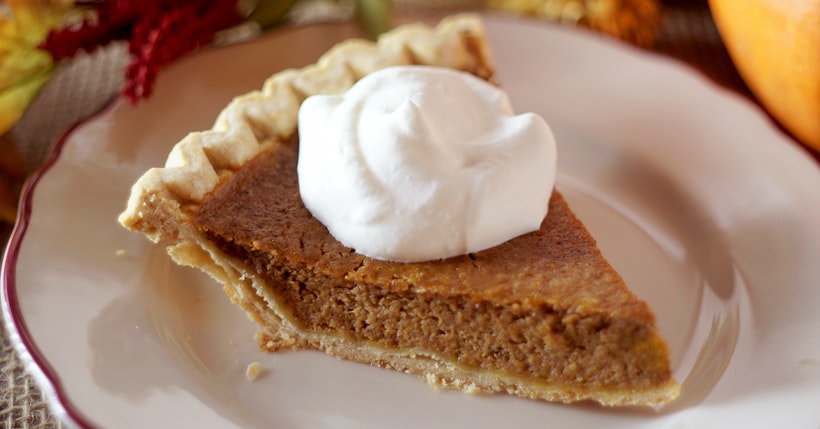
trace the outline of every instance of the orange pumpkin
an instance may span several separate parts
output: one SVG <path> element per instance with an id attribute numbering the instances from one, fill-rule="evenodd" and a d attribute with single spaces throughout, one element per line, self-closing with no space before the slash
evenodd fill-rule
<path id="1" fill-rule="evenodd" d="M 709 0 L 711 11 L 725 44 L 742 78 L 764 107 L 787 129 L 799 140 L 820 151 L 820 0 Z"/>

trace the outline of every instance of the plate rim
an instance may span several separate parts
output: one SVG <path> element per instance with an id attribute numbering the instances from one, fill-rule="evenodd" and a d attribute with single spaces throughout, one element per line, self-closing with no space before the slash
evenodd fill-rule
<path id="1" fill-rule="evenodd" d="M 21 190 L 18 213 L 16 221 L 0 262 L 0 307 L 2 307 L 3 322 L 14 348 L 25 368 L 43 391 L 45 395 L 43 399 L 54 413 L 64 421 L 82 429 L 92 429 L 97 428 L 86 415 L 70 399 L 60 376 L 51 363 L 45 356 L 30 331 L 18 299 L 17 274 L 17 262 L 31 219 L 33 207 L 33 199 L 41 180 L 46 177 L 61 159 L 61 155 L 70 138 L 77 129 L 101 116 L 112 109 L 122 99 L 116 94 L 103 103 L 100 108 L 83 119 L 76 121 L 58 136 L 54 144 L 50 147 L 42 164 L 29 175 Z"/>

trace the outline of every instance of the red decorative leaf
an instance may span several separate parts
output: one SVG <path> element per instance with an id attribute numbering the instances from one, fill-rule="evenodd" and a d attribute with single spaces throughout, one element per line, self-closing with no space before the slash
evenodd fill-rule
<path id="1" fill-rule="evenodd" d="M 238 23 L 243 19 L 238 11 L 235 0 L 214 0 L 216 1 L 189 3 L 185 2 L 170 10 L 165 11 L 154 21 L 143 20 L 135 27 L 134 34 L 130 41 L 129 48 L 135 59 L 129 66 L 126 75 L 127 83 L 122 93 L 133 102 L 150 96 L 156 76 L 161 68 L 199 47 L 210 43 L 215 33 Z"/>
<path id="2" fill-rule="evenodd" d="M 94 9 L 96 15 L 75 26 L 53 31 L 41 47 L 52 55 L 55 61 L 70 57 L 81 51 L 92 51 L 115 40 L 128 40 L 130 53 L 133 58 L 126 71 L 126 84 L 121 93 L 134 103 L 150 96 L 159 70 L 175 60 L 211 42 L 216 33 L 239 23 L 243 18 L 238 9 L 237 0 L 158 0 L 144 1 L 122 0 L 103 0 L 82 3 Z"/>

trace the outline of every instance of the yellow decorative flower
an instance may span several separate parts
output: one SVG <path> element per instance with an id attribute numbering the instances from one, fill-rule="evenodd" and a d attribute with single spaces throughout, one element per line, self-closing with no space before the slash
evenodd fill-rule
<path id="1" fill-rule="evenodd" d="M 73 0 L 9 0 L 0 2 L 0 134 L 4 133 L 17 122 L 25 109 L 52 73 L 54 65 L 50 55 L 38 48 L 52 28 L 60 26 L 66 13 L 73 8 Z"/>

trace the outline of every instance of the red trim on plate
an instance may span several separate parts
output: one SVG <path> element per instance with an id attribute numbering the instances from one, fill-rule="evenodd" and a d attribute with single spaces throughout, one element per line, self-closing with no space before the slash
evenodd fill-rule
<path id="1" fill-rule="evenodd" d="M 40 179 L 44 177 L 56 163 L 70 135 L 81 125 L 109 110 L 119 98 L 114 96 L 96 112 L 85 119 L 75 123 L 62 133 L 50 150 L 46 160 L 26 181 L 21 192 L 18 218 L 2 259 L 2 285 L 2 301 L 6 324 L 12 336 L 14 347 L 20 355 L 34 363 L 35 367 L 26 364 L 28 370 L 40 372 L 38 382 L 46 382 L 45 390 L 54 396 L 59 407 L 55 409 L 53 400 L 46 399 L 50 407 L 59 415 L 68 418 L 72 424 L 84 429 L 93 429 L 98 428 L 69 399 L 60 378 L 42 353 L 28 329 L 18 301 L 16 271 L 19 253 L 31 219 L 33 197 Z"/>

